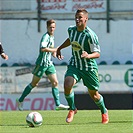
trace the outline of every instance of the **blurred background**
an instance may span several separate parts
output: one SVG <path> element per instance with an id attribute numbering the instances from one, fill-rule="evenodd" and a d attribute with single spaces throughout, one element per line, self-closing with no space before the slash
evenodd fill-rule
<path id="1" fill-rule="evenodd" d="M 34 67 L 39 51 L 39 45 L 41 37 L 46 31 L 46 21 L 49 19 L 56 19 L 55 43 L 55 47 L 61 45 L 68 36 L 67 30 L 70 25 L 75 25 L 75 13 L 78 8 L 85 8 L 89 13 L 89 17 L 88 26 L 95 31 L 99 38 L 99 42 L 101 47 L 101 57 L 95 61 L 97 61 L 99 68 L 100 92 L 105 98 L 105 102 L 109 109 L 131 109 L 132 107 L 133 77 L 133 8 L 133 0 L 0 0 L 0 40 L 5 52 L 10 58 L 6 61 L 1 58 L 0 61 L 0 110 L 17 110 L 15 100 L 22 92 L 26 85 L 30 83 L 33 75 L 31 73 Z M 26 99 L 25 105 L 24 106 L 25 110 L 54 110 L 54 105 L 50 106 L 53 102 L 51 91 L 51 85 L 46 76 L 44 75 L 39 84 Z M 60 97 L 62 102 L 66 103 L 63 92 L 63 88 L 64 74 L 66 70 L 66 66 L 71 56 L 71 47 L 61 50 L 65 60 L 60 61 L 56 58 L 52 58 L 57 70 L 57 74 L 59 82 Z M 81 81 L 80 83 L 74 86 L 76 105 L 78 109 L 97 109 L 97 108 L 88 95 L 87 89 L 83 85 Z"/>

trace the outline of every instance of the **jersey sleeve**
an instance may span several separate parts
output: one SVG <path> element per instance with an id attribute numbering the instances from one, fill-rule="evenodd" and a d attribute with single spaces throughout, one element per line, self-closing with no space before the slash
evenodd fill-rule
<path id="1" fill-rule="evenodd" d="M 68 29 L 68 34 L 70 38 L 71 27 L 71 25 Z"/>
<path id="2" fill-rule="evenodd" d="M 40 48 L 46 48 L 48 45 L 49 41 L 47 35 L 46 33 L 46 35 L 44 34 L 41 40 L 40 44 Z"/>
<path id="3" fill-rule="evenodd" d="M 70 41 L 71 40 L 73 32 L 73 31 L 75 28 L 75 26 L 70 26 L 68 29 L 68 33 Z"/>
<path id="4" fill-rule="evenodd" d="M 90 37 L 88 41 L 89 41 L 90 47 L 91 52 L 99 52 L 100 54 L 100 47 L 97 35 L 94 33 L 90 33 Z"/>

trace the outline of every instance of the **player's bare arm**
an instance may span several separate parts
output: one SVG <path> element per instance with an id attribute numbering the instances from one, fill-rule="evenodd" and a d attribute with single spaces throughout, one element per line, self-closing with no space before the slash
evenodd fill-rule
<path id="1" fill-rule="evenodd" d="M 71 43 L 70 42 L 69 38 L 67 38 L 64 43 L 60 46 L 59 47 L 57 50 L 57 54 L 56 55 L 59 60 L 62 60 L 63 58 L 63 56 L 61 54 L 61 49 L 65 48 L 69 46 L 70 46 Z"/>
<path id="2" fill-rule="evenodd" d="M 90 59 L 95 58 L 99 58 L 100 57 L 100 53 L 98 52 L 94 52 L 91 54 L 89 54 L 85 51 L 83 51 L 81 57 L 84 58 Z"/>
<path id="3" fill-rule="evenodd" d="M 57 48 L 41 48 L 41 51 L 44 52 L 56 52 L 57 50 Z"/>

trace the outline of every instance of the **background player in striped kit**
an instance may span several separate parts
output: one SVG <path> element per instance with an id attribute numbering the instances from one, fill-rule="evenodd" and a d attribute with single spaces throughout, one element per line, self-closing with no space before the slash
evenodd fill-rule
<path id="1" fill-rule="evenodd" d="M 56 71 L 52 61 L 51 60 L 51 53 L 55 58 L 56 56 L 56 54 L 57 48 L 54 48 L 54 32 L 56 27 L 56 23 L 55 20 L 52 19 L 47 21 L 47 31 L 42 37 L 40 44 L 39 51 L 39 55 L 36 61 L 36 65 L 32 73 L 33 73 L 33 75 L 32 82 L 28 85 L 27 85 L 22 94 L 20 98 L 16 100 L 18 107 L 18 108 L 20 111 L 23 110 L 23 103 L 24 99 L 38 83 L 42 77 L 44 73 L 46 74 L 52 85 L 52 92 L 55 102 L 56 106 L 56 110 L 61 110 L 70 108 L 68 107 L 70 106 L 66 106 L 60 103 L 59 97 L 58 82 L 56 74 Z"/>
<path id="2" fill-rule="evenodd" d="M 72 56 L 69 63 L 68 68 L 65 75 L 64 88 L 65 97 L 70 107 L 70 110 L 67 116 L 66 121 L 68 123 L 72 122 L 74 116 L 77 112 L 77 110 L 74 101 L 74 97 L 73 86 L 82 79 L 84 84 L 88 89 L 90 96 L 99 108 L 100 108 L 102 116 L 102 123 L 104 124 L 108 123 L 109 119 L 108 116 L 108 112 L 105 106 L 104 101 L 102 95 L 100 95 L 98 91 L 99 87 L 98 72 L 98 67 L 95 58 L 99 58 L 100 56 L 100 48 L 97 35 L 87 26 L 88 14 L 88 12 L 84 9 L 78 9 L 75 15 L 75 18 L 76 26 L 72 26 L 68 28 L 68 32 L 69 36 L 63 44 L 59 47 L 57 51 L 57 56 L 59 60 L 63 59 L 63 57 L 61 54 L 61 49 L 62 49 L 71 45 L 72 49 Z"/>

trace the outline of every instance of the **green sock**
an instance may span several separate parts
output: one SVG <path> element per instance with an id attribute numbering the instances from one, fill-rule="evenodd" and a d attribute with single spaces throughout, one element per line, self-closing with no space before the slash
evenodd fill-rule
<path id="1" fill-rule="evenodd" d="M 76 109 L 74 101 L 74 92 L 70 93 L 72 94 L 66 95 L 65 93 L 65 97 L 67 101 L 70 108 L 70 110 L 75 110 Z"/>
<path id="2" fill-rule="evenodd" d="M 102 95 L 100 96 L 100 100 L 96 102 L 95 101 L 96 105 L 100 108 L 102 114 L 106 113 L 107 111 L 106 107 L 105 106 L 104 101 Z"/>
<path id="3" fill-rule="evenodd" d="M 58 88 L 52 88 L 52 95 L 53 95 L 56 106 L 59 106 L 60 104 L 59 96 L 59 92 Z"/>
<path id="4" fill-rule="evenodd" d="M 19 97 L 19 102 L 23 102 L 25 97 L 30 93 L 33 87 L 32 87 L 30 83 L 29 85 L 27 85 L 22 94 L 20 98 Z"/>

